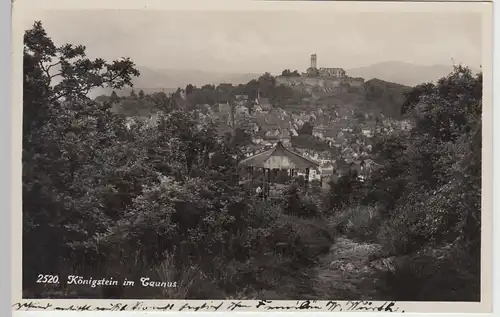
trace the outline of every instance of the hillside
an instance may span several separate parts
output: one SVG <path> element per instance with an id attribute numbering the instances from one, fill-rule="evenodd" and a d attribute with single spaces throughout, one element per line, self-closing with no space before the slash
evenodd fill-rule
<path id="1" fill-rule="evenodd" d="M 386 116 L 397 118 L 401 117 L 401 107 L 405 99 L 404 95 L 410 88 L 410 87 L 391 82 L 384 81 L 379 79 L 372 79 L 365 82 L 365 95 L 364 93 L 365 104 L 368 109 L 377 109 Z"/>
<path id="2" fill-rule="evenodd" d="M 279 89 L 273 92 L 274 96 L 268 96 L 273 100 L 279 100 L 281 106 L 291 110 L 302 106 L 309 110 L 313 110 L 317 104 L 327 108 L 331 105 L 342 105 L 362 112 L 381 113 L 386 116 L 400 118 L 400 107 L 404 100 L 404 92 L 410 87 L 378 78 L 367 80 L 362 89 L 342 93 L 336 92 L 327 92 L 315 93 L 315 101 L 295 100 L 289 94 Z M 183 88 L 190 84 L 199 87 L 208 84 L 218 85 L 222 83 L 229 83 L 236 85 L 243 83 L 248 83 L 253 79 L 261 77 L 257 74 L 217 73 L 191 70 L 161 69 L 155 70 L 145 67 L 139 67 L 140 77 L 134 79 L 134 88 L 125 88 L 117 92 L 118 96 L 129 96 L 132 89 L 137 93 L 142 90 L 147 94 L 158 92 L 172 93 L 179 87 Z M 97 89 L 91 93 L 94 97 L 111 94 L 111 90 Z M 250 87 L 246 90 L 239 93 L 248 93 L 256 90 L 256 87 Z M 297 105 L 293 107 L 287 107 L 289 103 Z"/>
<path id="3" fill-rule="evenodd" d="M 370 79 L 364 83 L 363 89 L 358 91 L 321 93 L 318 99 L 311 103 L 302 103 L 301 105 L 285 107 L 293 112 L 294 108 L 300 111 L 313 111 L 317 105 L 323 108 L 328 108 L 333 105 L 339 105 L 355 111 L 359 111 L 365 113 L 383 114 L 384 116 L 391 117 L 398 119 L 402 117 L 400 112 L 401 106 L 404 101 L 404 95 L 411 87 L 403 85 L 378 79 Z"/>
<path id="4" fill-rule="evenodd" d="M 184 87 L 188 84 L 200 87 L 206 84 L 210 84 L 217 85 L 221 83 L 231 83 L 235 85 L 242 83 L 246 83 L 253 79 L 257 78 L 263 74 L 251 73 L 240 73 L 214 72 L 183 69 L 153 69 L 143 66 L 138 66 L 141 76 L 132 80 L 136 91 L 141 89 L 152 93 L 161 91 L 170 92 L 174 91 L 179 87 Z M 448 65 L 433 65 L 429 66 L 395 61 L 390 61 L 357 68 L 345 69 L 348 75 L 354 77 L 361 77 L 368 81 L 375 78 L 388 82 L 396 83 L 407 86 L 413 86 L 425 82 L 433 81 L 450 73 L 453 69 L 452 64 Z M 108 95 L 112 92 L 108 89 L 99 88 L 92 91 L 91 96 L 94 97 L 104 94 Z M 120 95 L 128 95 L 131 89 L 126 89 L 121 92 L 116 92 Z"/>

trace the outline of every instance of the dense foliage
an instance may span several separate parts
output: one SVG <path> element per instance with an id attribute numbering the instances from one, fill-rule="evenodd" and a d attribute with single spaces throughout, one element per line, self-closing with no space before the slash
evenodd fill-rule
<path id="1" fill-rule="evenodd" d="M 323 221 L 314 213 L 286 215 L 283 211 L 283 203 L 269 204 L 250 196 L 238 186 L 237 161 L 242 157 L 238 146 L 246 136 L 235 138 L 218 134 L 211 123 L 200 122 L 186 104 L 163 93 L 147 94 L 140 92 L 121 99 L 113 93 L 110 100 L 99 102 L 88 99 L 87 94 L 90 89 L 103 86 L 115 89 L 131 85 L 131 77 L 140 75 L 132 61 L 125 59 L 109 63 L 100 59 L 90 60 L 85 56 L 85 47 L 66 45 L 57 48 L 38 21 L 25 35 L 24 59 L 23 203 L 23 288 L 25 296 L 35 297 L 48 296 L 107 298 L 225 298 L 233 296 L 256 296 L 269 288 L 284 297 L 289 291 L 284 279 L 305 275 L 303 268 L 316 261 L 318 255 L 328 249 L 332 239 Z M 49 290 L 36 284 L 36 276 L 42 272 L 61 276 L 78 275 L 85 277 L 138 280 L 143 275 L 158 281 L 178 281 L 175 289 L 115 288 L 98 289 L 70 287 L 60 282 L 60 288 Z M 157 125 L 127 122 L 125 117 L 110 110 L 118 103 L 125 108 L 127 101 L 143 105 L 143 109 L 154 108 L 159 116 Z M 263 95 L 275 88 L 269 74 L 260 79 Z M 194 98 L 198 88 L 188 86 L 187 98 Z M 212 92 L 213 87 L 200 88 Z"/>
<path id="2" fill-rule="evenodd" d="M 405 100 L 405 93 L 409 91 L 411 88 L 401 85 L 387 82 L 377 79 L 371 79 L 364 83 L 365 98 L 367 102 L 367 106 L 372 106 L 376 105 L 379 110 L 387 116 L 398 118 L 401 116 L 400 109 Z"/>
<path id="3" fill-rule="evenodd" d="M 358 205 L 375 206 L 366 210 L 364 219 L 372 219 L 371 224 L 360 220 L 358 228 L 350 233 L 354 236 L 365 236 L 369 231 L 372 239 L 378 240 L 385 248 L 387 255 L 402 256 L 395 270 L 387 278 L 394 292 L 393 296 L 400 300 L 453 300 L 472 301 L 479 300 L 481 233 L 481 153 L 482 74 L 474 75 L 468 68 L 457 66 L 454 72 L 434 83 L 422 84 L 409 91 L 402 106 L 402 113 L 413 113 L 416 125 L 409 131 L 378 136 L 373 149 L 378 162 L 382 165 L 358 191 L 346 190 L 354 187 L 346 178 L 336 188 L 341 197 L 331 197 L 332 206 Z M 351 217 L 359 217 L 359 207 Z M 373 211 L 377 212 L 377 217 L 370 216 Z"/>
<path id="4" fill-rule="evenodd" d="M 288 77 L 298 77 L 302 75 L 296 70 L 292 71 L 289 69 L 285 69 L 284 71 L 283 69 L 281 76 Z"/>

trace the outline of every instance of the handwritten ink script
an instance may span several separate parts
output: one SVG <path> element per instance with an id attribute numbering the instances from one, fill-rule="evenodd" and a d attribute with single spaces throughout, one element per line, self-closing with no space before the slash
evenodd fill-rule
<path id="1" fill-rule="evenodd" d="M 206 312 L 227 311 L 254 311 L 258 310 L 267 311 L 319 311 L 342 312 L 381 312 L 388 313 L 392 312 L 403 313 L 406 311 L 399 307 L 395 301 L 386 302 L 354 301 L 340 302 L 342 301 L 281 301 L 259 300 L 254 301 L 250 300 L 240 301 L 227 300 L 223 301 L 178 301 L 164 302 L 157 304 L 145 301 L 129 302 L 125 303 L 115 302 L 100 305 L 90 304 L 83 304 L 79 305 L 71 304 L 64 305 L 52 303 L 46 300 L 42 302 L 32 301 L 16 302 L 12 307 L 15 311 L 41 310 L 72 311 L 192 311 L 202 311 Z"/>

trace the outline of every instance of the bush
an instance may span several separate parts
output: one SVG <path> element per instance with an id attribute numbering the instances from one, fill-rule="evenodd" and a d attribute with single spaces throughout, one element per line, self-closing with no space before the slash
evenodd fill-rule
<path id="1" fill-rule="evenodd" d="M 478 277 L 480 273 L 480 264 L 478 258 L 457 243 L 455 243 L 436 248 L 428 248 L 410 256 L 404 257 L 396 261 L 395 271 L 387 273 L 386 280 L 391 293 L 392 300 L 405 301 L 480 301 L 480 281 Z"/>
<path id="2" fill-rule="evenodd" d="M 347 174 L 342 176 L 335 181 L 329 181 L 330 188 L 328 193 L 325 197 L 325 204 L 330 211 L 341 210 L 359 202 L 362 191 L 362 183 L 358 179 L 357 171 L 349 170 Z"/>
<path id="3" fill-rule="evenodd" d="M 480 269 L 481 155 L 481 95 L 482 75 L 473 76 L 469 70 L 459 66 L 452 74 L 439 80 L 437 84 L 426 84 L 415 87 L 409 94 L 403 108 L 407 111 L 418 108 L 416 125 L 408 135 L 383 139 L 378 144 L 381 158 L 388 164 L 377 172 L 376 179 L 371 180 L 371 198 L 387 198 L 390 203 L 377 239 L 390 254 L 396 255 L 396 269 L 386 277 L 392 294 L 397 300 L 446 301 L 469 301 L 480 300 Z"/>
<path id="4" fill-rule="evenodd" d="M 364 206 L 354 206 L 337 213 L 332 217 L 331 221 L 336 230 L 349 237 L 355 239 L 363 240 L 372 242 L 375 241 L 379 230 L 381 221 L 380 216 L 376 209 L 374 207 Z"/>
<path id="5" fill-rule="evenodd" d="M 321 216 L 321 211 L 318 206 L 321 202 L 309 195 L 305 195 L 300 192 L 297 184 L 293 184 L 295 185 L 290 186 L 285 193 L 283 200 L 283 210 L 285 214 L 305 218 L 313 218 Z"/>
<path id="6" fill-rule="evenodd" d="M 276 291 L 274 300 L 283 294 L 283 287 L 292 287 L 294 283 L 311 283 L 311 276 L 304 276 L 305 270 L 315 264 L 321 254 L 328 252 L 335 235 L 322 219 L 305 219 L 291 215 L 286 215 L 279 211 L 279 206 L 271 206 L 265 202 L 266 207 L 274 210 L 278 216 L 267 222 L 265 227 L 253 230 L 244 244 L 251 247 L 251 253 L 247 260 L 242 262 L 230 262 L 228 266 L 236 268 L 230 280 L 234 290 L 240 289 L 247 289 L 241 296 L 247 298 L 256 296 L 262 292 L 272 290 Z M 305 278 L 296 279 L 301 276 Z"/>

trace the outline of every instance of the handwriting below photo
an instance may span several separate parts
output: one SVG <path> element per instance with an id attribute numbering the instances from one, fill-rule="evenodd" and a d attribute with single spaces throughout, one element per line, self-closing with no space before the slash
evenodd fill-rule
<path id="1" fill-rule="evenodd" d="M 491 165 L 492 90 L 491 3 L 300 1 L 167 1 L 141 5 L 126 1 L 18 1 L 13 4 L 14 75 L 13 108 L 14 117 L 13 216 L 13 311 L 300 311 L 402 313 L 488 312 L 492 310 Z"/>
<path id="2" fill-rule="evenodd" d="M 246 301 L 233 301 L 208 302 L 201 302 L 201 304 L 179 304 L 169 303 L 156 306 L 142 302 L 137 302 L 130 304 L 118 303 L 114 303 L 104 306 L 82 305 L 54 306 L 50 303 L 42 304 L 30 301 L 25 303 L 15 303 L 13 306 L 14 310 L 25 310 L 23 311 L 36 310 L 75 311 L 199 311 L 210 312 L 225 311 L 235 311 L 254 308 L 256 309 L 278 311 L 305 311 L 358 312 L 362 311 L 366 312 L 399 313 L 404 313 L 395 302 L 384 302 L 375 306 L 373 302 L 363 301 L 349 301 L 345 303 L 330 301 L 322 303 L 306 300 L 293 303 L 283 304 L 276 304 L 268 300 L 260 300 L 255 303 L 245 303 Z"/>

